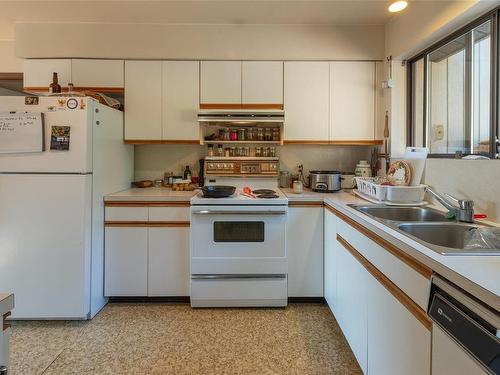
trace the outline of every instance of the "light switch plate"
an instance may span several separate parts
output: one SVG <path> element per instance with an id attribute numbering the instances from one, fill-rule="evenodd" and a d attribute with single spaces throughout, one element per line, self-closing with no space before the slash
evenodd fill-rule
<path id="1" fill-rule="evenodd" d="M 436 124 L 438 125 L 433 125 L 433 140 L 435 141 L 439 141 L 444 139 L 444 126 L 441 124 Z"/>

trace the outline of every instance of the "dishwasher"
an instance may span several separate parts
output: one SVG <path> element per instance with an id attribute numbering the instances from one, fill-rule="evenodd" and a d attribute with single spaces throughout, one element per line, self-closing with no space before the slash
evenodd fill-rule
<path id="1" fill-rule="evenodd" d="M 442 277 L 434 275 L 432 279 L 432 284 L 428 310 L 428 314 L 433 321 L 432 336 L 432 375 L 452 375 L 493 374 L 500 375 L 500 315 Z"/>

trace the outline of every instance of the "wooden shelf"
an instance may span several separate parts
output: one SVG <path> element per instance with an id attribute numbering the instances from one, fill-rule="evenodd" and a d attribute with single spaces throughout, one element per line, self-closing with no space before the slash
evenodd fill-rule
<path id="1" fill-rule="evenodd" d="M 207 161 L 279 161 L 279 157 L 245 157 L 226 157 L 214 156 L 212 157 L 209 156 L 205 157 L 206 162 Z"/>
<path id="2" fill-rule="evenodd" d="M 205 139 L 204 144 L 269 144 L 282 145 L 281 141 L 206 141 Z"/>

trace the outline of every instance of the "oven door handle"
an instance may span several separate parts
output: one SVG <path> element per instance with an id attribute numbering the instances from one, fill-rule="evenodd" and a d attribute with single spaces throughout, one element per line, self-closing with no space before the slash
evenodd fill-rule
<path id="1" fill-rule="evenodd" d="M 202 210 L 198 211 L 193 211 L 192 214 L 201 215 L 286 215 L 288 211 L 225 211 L 205 210 Z"/>

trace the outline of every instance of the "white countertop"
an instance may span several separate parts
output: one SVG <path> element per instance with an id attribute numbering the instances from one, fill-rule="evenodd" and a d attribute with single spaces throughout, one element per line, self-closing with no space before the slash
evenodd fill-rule
<path id="1" fill-rule="evenodd" d="M 382 223 L 352 208 L 347 204 L 371 204 L 346 192 L 339 192 L 324 199 L 325 203 L 333 207 L 397 246 L 408 254 L 434 270 L 436 272 L 483 301 L 500 312 L 500 256 L 476 256 L 442 255 Z"/>
<path id="2" fill-rule="evenodd" d="M 199 192 L 199 190 L 189 191 L 174 191 L 169 188 L 161 187 L 152 187 L 148 188 L 131 188 L 104 196 L 104 201 L 184 201 L 188 202 L 194 196 Z"/>
<path id="3" fill-rule="evenodd" d="M 340 193 L 340 192 L 331 193 L 327 193 L 315 192 L 309 189 L 304 188 L 303 193 L 299 194 L 294 193 L 292 188 L 281 188 L 280 190 L 285 194 L 290 202 L 296 201 L 307 202 L 305 201 L 314 202 L 323 202 L 326 198 L 330 197 L 334 197 Z"/>
<path id="4" fill-rule="evenodd" d="M 4 293 L 0 293 L 0 323 L 3 319 L 3 316 L 14 308 L 14 295 L 12 294 Z"/>

